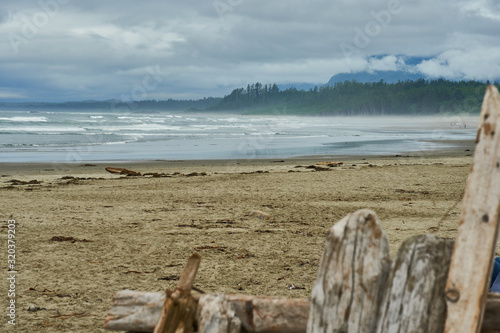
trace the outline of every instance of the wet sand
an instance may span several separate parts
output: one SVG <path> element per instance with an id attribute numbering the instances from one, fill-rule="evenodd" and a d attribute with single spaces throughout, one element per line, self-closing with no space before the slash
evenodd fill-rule
<path id="1" fill-rule="evenodd" d="M 347 214 L 363 208 L 370 208 L 376 212 L 389 236 L 391 255 L 395 255 L 403 240 L 417 234 L 433 233 L 442 237 L 455 238 L 463 193 L 472 158 L 471 142 L 446 151 L 386 157 L 309 157 L 281 160 L 174 161 L 91 164 L 0 164 L 1 228 L 2 248 L 6 248 L 7 220 L 16 219 L 17 330 L 24 332 L 100 332 L 114 292 L 123 289 L 159 291 L 174 287 L 187 257 L 196 250 L 203 258 L 195 283 L 196 287 L 207 292 L 237 293 L 291 297 L 310 297 L 328 229 Z M 123 167 L 139 172 L 144 176 L 130 177 L 105 172 L 107 166 Z M 267 221 L 248 214 L 251 210 L 259 210 L 271 215 Z M 341 166 L 331 167 L 316 164 L 325 161 L 343 162 Z M 7 256 L 4 250 L 0 269 L 7 271 Z M 1 300 L 4 310 L 8 299 L 5 291 Z M 1 290 L 8 290 L 6 279 L 2 279 Z M 11 329 L 4 318 L 3 329 Z M 31 304 L 38 311 L 27 311 Z"/>

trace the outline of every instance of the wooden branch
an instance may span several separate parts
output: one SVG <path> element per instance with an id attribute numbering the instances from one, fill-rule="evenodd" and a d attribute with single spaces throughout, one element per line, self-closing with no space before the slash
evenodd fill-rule
<path id="1" fill-rule="evenodd" d="M 199 299 L 198 308 L 198 333 L 240 333 L 241 329 L 241 320 L 235 315 L 235 311 L 233 306 L 225 295 L 221 294 L 216 295 L 204 295 Z"/>
<path id="2" fill-rule="evenodd" d="M 191 296 L 191 291 L 197 271 L 199 267 L 201 259 L 199 253 L 195 253 L 189 257 L 187 263 L 182 272 L 179 281 L 175 290 L 171 293 L 167 290 L 165 302 L 162 309 L 162 313 L 159 321 L 153 333 L 175 333 L 182 328 L 182 332 L 189 333 L 194 332 L 193 328 L 195 320 L 196 310 L 197 305 Z"/>
<path id="3" fill-rule="evenodd" d="M 388 281 L 388 285 L 382 306 L 377 329 L 377 333 L 392 332 L 412 332 L 443 333 L 446 312 L 446 304 L 443 297 L 443 293 L 446 282 L 454 241 L 450 239 L 444 239 L 431 235 L 422 235 L 413 237 L 405 241 L 400 248 Z"/>
<path id="4" fill-rule="evenodd" d="M 310 301 L 306 299 L 293 299 L 273 297 L 264 297 L 240 295 L 225 295 L 232 305 L 236 315 L 240 320 L 243 329 L 250 333 L 277 332 L 283 332 L 298 333 L 306 331 L 307 320 L 310 307 Z M 117 292 L 112 299 L 112 305 L 104 325 L 105 329 L 117 331 L 152 332 L 160 316 L 165 299 L 165 293 L 142 292 L 123 290 Z M 197 302 L 200 296 L 195 294 L 192 298 Z"/>
<path id="5" fill-rule="evenodd" d="M 307 328 L 307 332 L 375 332 L 378 313 L 390 268 L 390 257 L 387 236 L 373 211 L 364 209 L 350 214 L 332 227 L 327 237 L 327 241 L 320 264 L 317 280 L 313 288 L 311 308 Z"/>
<path id="6" fill-rule="evenodd" d="M 479 128 L 476 140 L 477 145 L 470 174 L 467 181 L 459 227 L 452 258 L 445 293 L 448 309 L 444 333 L 458 332 L 479 332 L 484 312 L 488 285 L 491 277 L 492 265 L 499 227 L 500 193 L 500 101 L 497 89 L 493 86 L 489 86 L 486 91 L 481 111 Z"/>

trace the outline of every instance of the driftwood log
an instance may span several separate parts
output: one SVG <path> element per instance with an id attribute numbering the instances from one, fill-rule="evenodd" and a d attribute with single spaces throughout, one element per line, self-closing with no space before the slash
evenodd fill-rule
<path id="1" fill-rule="evenodd" d="M 500 98 L 497 89 L 493 86 L 489 86 L 486 91 L 480 115 L 480 123 L 476 139 L 476 147 L 472 167 L 467 182 L 459 225 L 445 293 L 448 307 L 445 333 L 462 332 L 480 332 L 488 287 L 491 278 L 492 264 L 496 246 L 499 227 L 500 208 Z"/>
<path id="2" fill-rule="evenodd" d="M 105 320 L 104 328 L 109 330 L 120 331 L 149 332 L 153 332 L 156 325 L 159 321 L 163 305 L 166 297 L 165 293 L 145 292 L 140 292 L 128 290 L 122 290 L 115 293 L 112 298 L 112 305 Z"/>
<path id="3" fill-rule="evenodd" d="M 446 316 L 446 304 L 443 296 L 453 247 L 453 240 L 440 238 L 433 235 L 423 235 L 413 237 L 404 242 L 400 248 L 392 269 L 380 314 L 377 333 L 390 332 L 407 332 L 442 333 Z"/>
<path id="4" fill-rule="evenodd" d="M 236 315 L 240 319 L 242 328 L 249 332 L 261 333 L 266 332 L 289 332 L 294 333 L 305 332 L 310 306 L 310 301 L 306 299 L 294 299 L 271 297 L 264 297 L 240 295 L 225 295 L 233 307 Z M 112 299 L 112 305 L 104 324 L 105 329 L 117 331 L 152 332 L 159 319 L 165 299 L 165 293 L 142 292 L 126 290 L 116 292 Z M 201 295 L 194 294 L 193 298 L 197 303 Z"/>
<path id="5" fill-rule="evenodd" d="M 307 328 L 307 332 L 375 332 L 379 308 L 385 287 L 390 268 L 390 258 L 387 235 L 381 227 L 376 215 L 373 211 L 364 209 L 349 215 L 333 226 L 330 230 L 319 268 L 318 276 L 312 291 L 312 301 Z"/>
<path id="6" fill-rule="evenodd" d="M 105 170 L 109 172 L 109 173 L 126 175 L 131 176 L 141 176 L 141 173 L 137 172 L 127 169 L 123 168 L 111 167 L 106 167 Z"/>
<path id="7" fill-rule="evenodd" d="M 216 295 L 203 295 L 200 299 L 198 305 L 198 333 L 241 333 L 241 322 L 235 313 L 234 307 L 226 295 L 222 294 Z"/>
<path id="8" fill-rule="evenodd" d="M 306 299 L 294 299 L 237 295 L 226 295 L 229 300 L 235 307 L 235 314 L 241 320 L 243 328 L 248 332 L 287 332 L 300 333 L 306 332 L 309 311 L 311 303 Z M 112 299 L 112 305 L 103 328 L 109 330 L 118 331 L 153 332 L 155 326 L 159 319 L 165 299 L 165 292 L 143 292 L 127 290 L 122 290 L 115 293 Z M 483 332 L 496 332 L 500 326 L 500 294 L 493 294 L 488 294 L 483 327 Z M 193 299 L 198 300 L 201 296 L 194 294 Z M 281 323 L 276 325 L 277 320 Z M 251 308 L 251 312 L 246 310 Z"/>

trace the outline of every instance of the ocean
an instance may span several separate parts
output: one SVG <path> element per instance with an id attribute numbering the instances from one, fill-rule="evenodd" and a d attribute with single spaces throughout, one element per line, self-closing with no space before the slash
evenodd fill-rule
<path id="1" fill-rule="evenodd" d="M 354 155 L 387 155 L 439 149 L 449 146 L 453 140 L 474 140 L 478 118 L 450 117 L 305 117 L 281 115 L 273 116 L 248 116 L 224 114 L 201 114 L 162 112 L 126 112 L 66 110 L 48 111 L 5 111 L 0 111 L 0 162 L 60 162 L 69 163 L 115 161 L 158 160 L 240 159 L 281 158 L 315 155 L 337 156 Z"/>

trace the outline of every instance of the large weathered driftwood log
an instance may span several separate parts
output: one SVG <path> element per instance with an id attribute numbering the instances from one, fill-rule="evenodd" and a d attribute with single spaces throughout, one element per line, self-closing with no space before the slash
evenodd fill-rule
<path id="1" fill-rule="evenodd" d="M 389 278 L 388 286 L 381 309 L 377 331 L 379 333 L 389 332 L 442 333 L 446 314 L 446 305 L 443 294 L 453 247 L 453 240 L 439 238 L 433 235 L 422 235 L 413 237 L 404 242 L 400 248 Z"/>
<path id="2" fill-rule="evenodd" d="M 307 332 L 374 332 L 376 328 L 379 309 L 390 268 L 390 259 L 387 236 L 373 211 L 364 209 L 350 214 L 332 227 L 327 237 L 327 241 L 320 264 L 318 275 L 312 294 L 312 301 L 307 329 Z"/>
<path id="3" fill-rule="evenodd" d="M 485 95 L 480 116 L 480 123 L 476 140 L 476 148 L 470 174 L 468 178 L 463 202 L 459 228 L 451 261 L 449 274 L 445 292 L 448 309 L 445 329 L 445 333 L 460 332 L 479 332 L 485 307 L 488 284 L 490 280 L 499 226 L 500 209 L 500 98 L 497 89 L 493 86 L 489 86 Z"/>
<path id="4" fill-rule="evenodd" d="M 306 299 L 294 299 L 271 297 L 264 297 L 240 295 L 225 295 L 234 308 L 236 316 L 240 319 L 242 327 L 248 332 L 262 333 L 267 332 L 287 332 L 294 333 L 305 332 L 310 306 L 310 301 Z M 165 299 L 165 293 L 142 292 L 126 290 L 116 292 L 112 300 L 112 305 L 104 325 L 104 329 L 119 331 L 153 332 L 160 315 Z M 193 294 L 193 300 L 198 301 L 201 295 Z"/>
<path id="5" fill-rule="evenodd" d="M 226 295 L 222 294 L 214 295 L 207 294 L 202 296 L 199 301 L 197 314 L 198 322 L 198 333 L 240 333 L 241 329 L 241 321 L 235 314 L 234 307 L 229 301 Z"/>
<path id="6" fill-rule="evenodd" d="M 306 332 L 308 317 L 310 306 L 310 301 L 305 299 L 295 299 L 234 295 L 226 295 L 231 303 L 235 306 L 235 312 L 242 322 L 242 327 L 249 332 L 290 332 L 299 333 Z M 160 315 L 165 299 L 165 292 L 143 292 L 127 290 L 123 290 L 115 293 L 112 299 L 112 305 L 104 325 L 105 329 L 117 331 L 153 332 Z M 488 296 L 483 326 L 484 332 L 500 328 L 500 294 L 490 294 Z M 195 294 L 193 297 L 196 301 L 200 296 Z M 251 308 L 252 312 L 247 312 L 246 308 Z"/>

